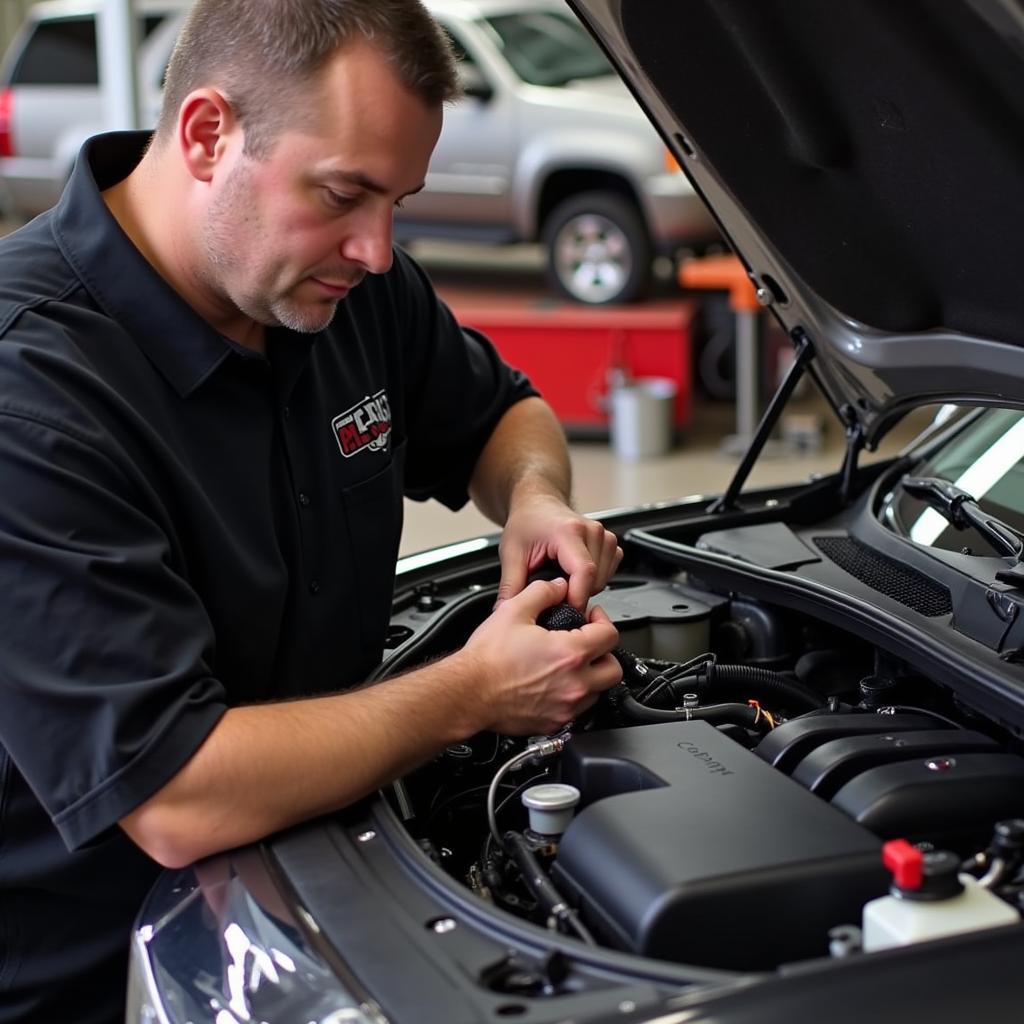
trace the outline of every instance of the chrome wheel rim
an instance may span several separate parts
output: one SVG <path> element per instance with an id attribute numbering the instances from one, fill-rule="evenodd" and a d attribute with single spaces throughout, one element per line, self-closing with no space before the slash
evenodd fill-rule
<path id="1" fill-rule="evenodd" d="M 555 238 L 553 254 L 556 275 L 567 291 L 581 301 L 591 303 L 607 302 L 623 291 L 632 271 L 633 258 L 628 238 L 618 225 L 607 217 L 594 213 L 583 213 L 567 221 L 559 230 Z"/>

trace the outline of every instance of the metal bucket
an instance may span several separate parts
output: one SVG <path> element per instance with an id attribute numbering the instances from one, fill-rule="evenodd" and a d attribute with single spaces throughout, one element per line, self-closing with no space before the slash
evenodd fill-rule
<path id="1" fill-rule="evenodd" d="M 673 414 L 677 387 L 676 382 L 668 378 L 636 378 L 611 390 L 611 439 L 614 452 L 620 458 L 634 460 L 663 455 L 671 450 L 673 439 Z"/>

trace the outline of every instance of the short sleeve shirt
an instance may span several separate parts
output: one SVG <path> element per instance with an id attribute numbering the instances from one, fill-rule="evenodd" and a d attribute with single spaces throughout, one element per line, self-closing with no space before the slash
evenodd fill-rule
<path id="1" fill-rule="evenodd" d="M 144 260 L 108 212 L 99 192 L 125 177 L 143 153 L 145 134 L 100 135 L 86 145 L 59 206 L 0 242 L 0 615 L 4 655 L 0 662 L 0 1020 L 42 1019 L 48 988 L 80 975 L 98 985 L 110 970 L 120 996 L 130 922 L 157 869 L 116 827 L 116 822 L 162 787 L 196 751 L 228 705 L 337 690 L 364 678 L 381 658 L 401 529 L 403 495 L 461 506 L 476 459 L 497 421 L 513 402 L 534 393 L 524 377 L 503 364 L 486 339 L 459 326 L 414 262 L 398 249 L 390 272 L 369 277 L 342 302 L 330 327 L 314 335 L 269 328 L 265 355 L 238 346 L 209 327 Z M 93 1020 L 79 993 L 66 1020 Z"/>

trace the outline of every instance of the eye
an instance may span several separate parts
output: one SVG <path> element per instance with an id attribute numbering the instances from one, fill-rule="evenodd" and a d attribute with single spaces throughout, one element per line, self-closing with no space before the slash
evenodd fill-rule
<path id="1" fill-rule="evenodd" d="M 334 210 L 344 210 L 351 206 L 355 201 L 357 197 L 340 193 L 329 187 L 325 187 L 321 190 L 327 206 Z"/>

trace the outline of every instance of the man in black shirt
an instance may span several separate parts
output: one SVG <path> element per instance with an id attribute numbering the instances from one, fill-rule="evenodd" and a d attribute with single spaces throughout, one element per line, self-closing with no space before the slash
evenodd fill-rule
<path id="1" fill-rule="evenodd" d="M 598 608 L 578 631 L 547 633 L 534 622 L 542 609 L 566 598 L 582 609 L 622 558 L 613 535 L 569 509 L 569 466 L 561 433 L 549 409 L 481 337 L 459 328 L 415 264 L 391 244 L 392 207 L 421 186 L 454 80 L 447 44 L 415 0 L 198 0 L 168 70 L 164 113 L 153 142 L 133 134 L 101 136 L 87 144 L 59 206 L 0 243 L 0 553 L 4 659 L 0 668 L 0 1021 L 111 1022 L 121 1016 L 130 921 L 160 866 L 183 865 L 345 805 L 475 732 L 542 733 L 556 730 L 617 681 L 616 630 Z M 344 693 L 379 661 L 389 610 L 404 494 L 457 507 L 470 497 L 503 528 L 499 605 L 460 652 L 401 678 Z M 569 582 L 527 582 L 528 573 L 550 558 L 560 562 Z"/>

